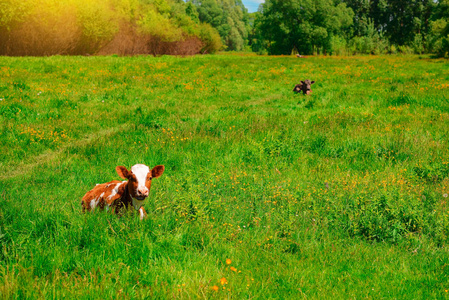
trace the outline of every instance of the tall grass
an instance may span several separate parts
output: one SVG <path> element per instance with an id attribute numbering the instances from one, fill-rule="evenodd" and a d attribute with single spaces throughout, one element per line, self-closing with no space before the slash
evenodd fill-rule
<path id="1" fill-rule="evenodd" d="M 447 62 L 414 56 L 314 57 L 305 59 L 227 55 L 182 58 L 174 57 L 94 57 L 0 58 L 0 170 L 0 295 L 4 298 L 283 298 L 448 298 L 449 171 L 448 136 L 449 115 Z M 137 163 L 166 165 L 164 176 L 155 180 L 146 205 L 150 217 L 142 223 L 133 212 L 120 218 L 105 212 L 81 213 L 80 198 L 96 184 L 118 179 L 114 170 L 117 165 L 131 166 Z M 293 95 L 293 85 L 304 79 L 315 80 L 312 96 Z"/>

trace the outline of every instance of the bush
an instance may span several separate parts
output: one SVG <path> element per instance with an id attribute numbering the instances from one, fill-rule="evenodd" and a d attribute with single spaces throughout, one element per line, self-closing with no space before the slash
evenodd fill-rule
<path id="1" fill-rule="evenodd" d="M 449 35 L 448 35 L 444 37 L 441 37 L 434 42 L 434 46 L 433 48 L 435 53 L 440 57 L 448 57 L 449 55 Z"/>
<path id="2" fill-rule="evenodd" d="M 439 19 L 431 23 L 431 36 L 429 44 L 432 51 L 436 54 L 441 57 L 445 57 L 449 56 L 449 36 L 448 32 L 449 26 L 447 21 L 443 19 Z"/>
<path id="3" fill-rule="evenodd" d="M 155 39 L 167 42 L 173 42 L 180 41 L 182 38 L 183 31 L 172 23 L 171 19 L 164 16 L 157 12 L 155 9 L 149 8 L 145 14 L 141 15 L 139 20 L 137 22 L 138 27 L 141 33 L 152 36 Z"/>
<path id="4" fill-rule="evenodd" d="M 385 39 L 377 35 L 371 36 L 373 37 L 365 36 L 360 37 L 356 36 L 350 42 L 350 49 L 352 53 L 357 54 L 357 53 L 364 54 L 377 54 L 375 55 L 386 53 L 388 52 L 388 41 Z"/>
<path id="5" fill-rule="evenodd" d="M 3 18 L 0 36 L 3 45 L 0 54 L 5 55 L 38 55 L 65 54 L 70 54 L 76 46 L 80 39 L 81 33 L 76 17 L 72 12 L 74 8 L 65 3 L 53 2 L 49 2 L 44 5 L 39 5 L 37 0 L 32 2 L 28 2 L 29 6 L 19 6 L 19 9 L 11 9 L 9 18 Z M 17 14 L 18 11 L 24 13 L 20 18 Z M 14 0 L 9 3 L 15 5 Z"/>
<path id="6" fill-rule="evenodd" d="M 347 53 L 347 45 L 346 41 L 343 37 L 337 36 L 333 36 L 330 43 L 331 45 L 331 54 L 340 55 L 346 55 Z"/>
<path id="7" fill-rule="evenodd" d="M 404 45 L 402 45 L 397 48 L 399 48 L 399 52 L 402 54 L 413 54 L 414 51 L 413 50 L 411 47 Z"/>
<path id="8" fill-rule="evenodd" d="M 26 1 L 8 0 L 0 5 L 0 42 L 3 46 L 0 50 L 0 55 L 44 55 L 67 54 L 119 54 L 123 55 L 136 54 L 151 54 L 155 55 L 166 54 L 191 55 L 198 53 L 213 53 L 222 47 L 217 31 L 211 27 L 194 22 L 186 13 L 187 5 L 183 2 L 174 2 L 163 0 L 147 2 L 142 0 L 83 0 L 79 1 L 69 0 L 34 0 Z"/>
<path id="9" fill-rule="evenodd" d="M 77 2 L 77 18 L 81 28 L 81 38 L 75 50 L 76 53 L 84 54 L 86 53 L 91 54 L 95 53 L 108 42 L 111 40 L 118 31 L 119 27 L 118 18 L 110 8 L 110 4 L 109 1 L 98 0 L 94 1 L 89 0 L 84 3 L 81 1 Z"/>
<path id="10" fill-rule="evenodd" d="M 200 31 L 199 36 L 203 44 L 203 46 L 200 51 L 200 53 L 206 54 L 207 53 L 214 53 L 220 50 L 223 46 L 220 35 L 218 33 L 212 26 L 206 23 L 202 23 L 200 27 Z"/>
<path id="11" fill-rule="evenodd" d="M 414 53 L 418 54 L 422 54 L 424 51 L 424 43 L 423 36 L 420 34 L 416 34 L 412 43 L 411 44 L 411 48 L 413 49 Z"/>
<path id="12" fill-rule="evenodd" d="M 395 45 L 392 45 L 391 44 L 389 53 L 392 54 L 396 54 L 397 53 L 397 49 Z"/>

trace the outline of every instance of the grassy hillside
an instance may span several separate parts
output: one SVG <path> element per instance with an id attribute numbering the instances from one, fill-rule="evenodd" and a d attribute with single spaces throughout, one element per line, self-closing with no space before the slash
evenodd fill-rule
<path id="1" fill-rule="evenodd" d="M 7 298 L 207 298 L 258 299 L 339 298 L 449 298 L 449 151 L 449 75 L 446 61 L 417 57 L 312 57 L 308 58 L 239 56 L 168 57 L 90 57 L 0 58 L 0 298 Z M 142 223 L 134 212 L 120 218 L 105 212 L 81 214 L 81 197 L 96 184 L 119 179 L 114 169 L 118 164 L 130 167 L 137 163 L 166 165 L 165 173 L 154 181 L 145 207 L 150 217 Z M 304 79 L 315 80 L 312 96 L 293 95 L 293 85 Z"/>

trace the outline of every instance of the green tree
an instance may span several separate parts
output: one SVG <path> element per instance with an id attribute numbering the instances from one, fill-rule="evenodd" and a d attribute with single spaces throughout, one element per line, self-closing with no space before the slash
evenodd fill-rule
<path id="1" fill-rule="evenodd" d="M 449 56 L 449 0 L 441 0 L 438 4 L 435 10 L 434 19 L 431 23 L 431 32 L 432 42 L 431 40 L 433 50 L 438 56 L 442 56 L 446 57 Z"/>
<path id="2" fill-rule="evenodd" d="M 248 40 L 250 48 L 251 46 L 252 51 L 261 54 L 266 54 L 268 47 L 268 41 L 264 38 L 263 31 L 261 28 L 263 16 L 260 10 L 256 12 L 249 15 L 250 31 L 249 29 Z"/>
<path id="3" fill-rule="evenodd" d="M 434 0 L 376 0 L 372 1 L 368 0 L 343 0 L 347 5 L 353 9 L 354 13 L 353 33 L 355 37 L 369 37 L 370 32 L 372 25 L 379 34 L 384 36 L 390 44 L 402 46 L 405 45 L 419 48 L 419 43 L 423 48 L 427 36 L 431 29 L 431 25 L 430 21 L 435 4 Z"/>
<path id="4" fill-rule="evenodd" d="M 415 35 L 427 35 L 430 29 L 430 25 L 429 20 L 430 20 L 433 3 L 433 0 L 388 0 L 388 12 L 385 18 L 385 32 L 391 43 L 398 45 L 410 45 L 415 39 Z"/>
<path id="5" fill-rule="evenodd" d="M 266 0 L 262 7 L 260 19 L 259 31 L 266 41 L 269 53 L 274 54 L 290 54 L 292 50 L 296 50 L 300 53 L 305 54 L 310 54 L 314 52 L 321 52 L 325 53 L 331 50 L 331 45 L 332 37 L 340 34 L 349 28 L 352 23 L 353 14 L 352 10 L 343 3 L 338 3 L 332 0 Z"/>
<path id="6" fill-rule="evenodd" d="M 248 13 L 241 0 L 190 0 L 189 2 L 195 5 L 197 9 L 200 21 L 211 25 L 217 29 L 227 50 L 243 50 L 247 42 L 249 29 L 248 20 Z"/>
<path id="7" fill-rule="evenodd" d="M 199 23 L 199 14 L 195 6 L 190 2 L 189 1 L 186 5 L 186 12 L 187 16 L 188 16 L 194 21 L 198 23 Z"/>

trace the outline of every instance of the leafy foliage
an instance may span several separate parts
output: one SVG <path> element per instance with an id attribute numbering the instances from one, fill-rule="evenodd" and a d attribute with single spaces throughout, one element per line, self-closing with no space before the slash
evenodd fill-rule
<path id="1" fill-rule="evenodd" d="M 0 4 L 0 11 L 4 13 L 0 18 L 0 41 L 3 45 L 0 49 L 0 54 L 7 55 L 31 55 L 115 53 L 116 54 L 139 54 L 150 53 L 155 55 L 162 54 L 195 54 L 200 52 L 202 48 L 207 48 L 209 54 L 221 49 L 221 44 L 216 42 L 218 32 L 199 22 L 191 5 L 186 4 L 182 1 L 168 0 L 153 0 L 149 1 L 131 0 L 105 0 L 83 1 L 66 0 L 60 1 L 42 0 L 21 1 L 9 0 Z"/>
<path id="2" fill-rule="evenodd" d="M 433 33 L 431 42 L 435 52 L 440 56 L 445 57 L 449 57 L 449 1 L 443 0 L 438 2 L 438 6 L 436 7 L 435 20 L 431 24 L 432 33 Z"/>
<path id="3" fill-rule="evenodd" d="M 163 54 L 186 55 L 202 53 L 214 53 L 222 49 L 232 51 L 252 51 L 261 54 L 324 54 L 338 55 L 402 53 L 407 54 L 433 53 L 443 57 L 449 54 L 449 9 L 448 0 L 435 1 L 427 0 L 381 0 L 377 1 L 355 0 L 268 0 L 261 4 L 258 11 L 249 15 L 241 0 L 67 0 L 31 0 L 27 1 L 5 0 L 0 2 L 0 54 L 7 55 L 97 54 L 118 54 L 122 55 L 145 54 L 159 55 Z"/>
<path id="4" fill-rule="evenodd" d="M 263 5 L 259 30 L 263 32 L 263 36 L 270 41 L 269 48 L 270 53 L 275 54 L 283 54 L 291 52 L 293 49 L 298 52 L 304 54 L 309 54 L 315 52 L 327 53 L 330 49 L 331 37 L 338 32 L 347 28 L 352 22 L 352 10 L 347 8 L 343 2 L 337 5 L 331 0 L 308 1 L 286 0 L 288 1 L 268 0 Z"/>
<path id="5" fill-rule="evenodd" d="M 353 54 L 357 53 L 376 54 L 400 51 L 404 53 L 413 53 L 435 52 L 442 56 L 447 50 L 446 44 L 447 28 L 447 1 L 384 0 L 380 1 L 348 0 L 339 1 L 325 0 L 316 1 L 298 0 L 288 0 L 284 1 L 268 0 L 261 7 L 259 12 L 255 14 L 255 20 L 250 42 L 254 51 L 261 52 L 265 49 L 274 54 L 289 54 L 293 51 L 303 54 L 322 53 Z"/>
<path id="6" fill-rule="evenodd" d="M 198 16 L 201 21 L 209 24 L 217 29 L 227 50 L 235 50 L 239 51 L 244 49 L 248 35 L 248 16 L 247 11 L 241 0 L 189 0 L 189 3 L 193 3 L 196 7 L 198 12 Z"/>

